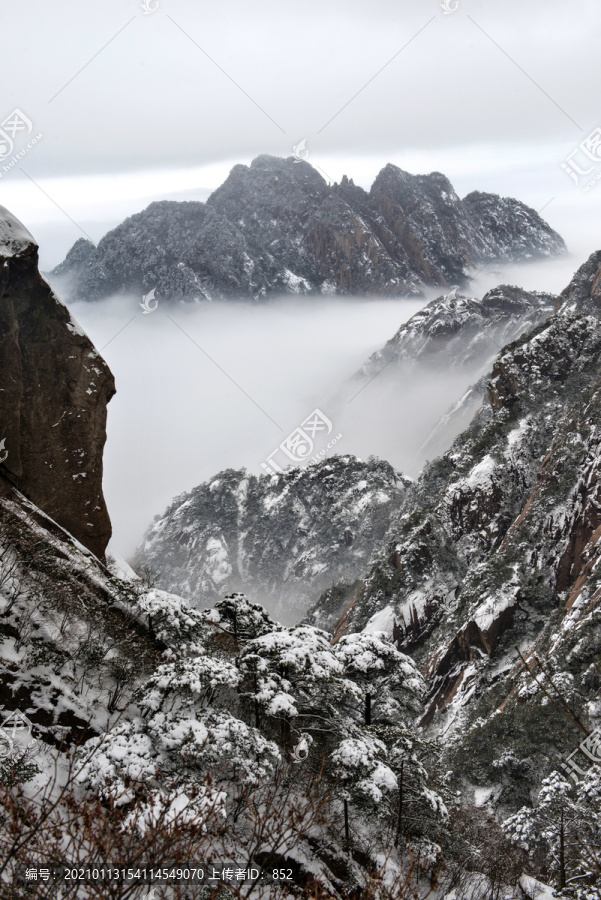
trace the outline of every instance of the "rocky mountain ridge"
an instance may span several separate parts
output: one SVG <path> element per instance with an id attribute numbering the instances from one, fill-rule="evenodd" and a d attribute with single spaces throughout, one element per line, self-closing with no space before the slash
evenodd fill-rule
<path id="1" fill-rule="evenodd" d="M 368 359 L 351 381 L 355 393 L 358 386 L 367 386 L 377 377 L 384 380 L 389 398 L 412 384 L 442 382 L 454 385 L 450 406 L 439 418 L 432 421 L 432 429 L 417 451 L 420 460 L 433 459 L 446 451 L 456 436 L 464 430 L 481 407 L 486 394 L 486 376 L 501 348 L 548 319 L 556 309 L 559 298 L 549 293 L 527 291 L 511 285 L 499 285 L 485 294 L 481 299 L 460 294 L 456 290 L 432 300 L 400 327 L 394 336 Z"/>
<path id="2" fill-rule="evenodd" d="M 81 238 L 51 275 L 65 280 L 75 297 L 91 301 L 118 292 L 147 292 L 154 288 L 159 296 L 171 299 L 261 298 L 279 294 L 370 294 L 391 296 L 417 294 L 423 285 L 463 285 L 475 267 L 489 261 L 520 261 L 564 253 L 565 243 L 536 212 L 517 200 L 474 191 L 461 201 L 447 178 L 439 173 L 413 176 L 390 164 L 380 171 L 368 193 L 344 176 L 340 184 L 329 185 L 308 162 L 259 155 L 249 166 L 235 165 L 225 182 L 204 202 L 157 201 L 104 236 L 97 246 Z"/>
<path id="3" fill-rule="evenodd" d="M 230 592 L 244 590 L 282 621 L 298 621 L 312 602 L 339 579 L 351 582 L 362 575 L 370 557 L 383 538 L 391 518 L 402 505 L 410 483 L 385 463 L 372 460 L 364 463 L 354 457 L 331 456 L 321 464 L 289 470 L 282 477 L 256 476 L 229 470 L 176 499 L 149 529 L 134 561 L 159 573 L 159 587 L 179 594 L 201 608 Z M 383 368 L 397 380 L 401 391 L 408 365 L 443 374 L 450 367 L 486 370 L 504 343 L 548 319 L 557 305 L 556 296 L 529 292 L 503 285 L 487 294 L 482 301 L 462 296 L 438 297 L 404 324 L 382 351 L 373 355 L 359 375 L 369 379 Z M 471 389 L 446 422 L 441 422 L 430 442 L 448 448 L 451 436 L 462 430 L 484 399 L 484 381 Z"/>
<path id="4" fill-rule="evenodd" d="M 391 365 L 412 364 L 424 365 L 431 370 L 489 367 L 501 348 L 543 322 L 556 310 L 557 295 L 541 292 L 530 292 L 511 285 L 499 285 L 485 294 L 481 299 L 458 294 L 456 290 L 432 300 L 401 326 L 396 333 L 381 350 L 375 352 L 358 372 L 356 378 L 369 378 L 382 369 Z"/>

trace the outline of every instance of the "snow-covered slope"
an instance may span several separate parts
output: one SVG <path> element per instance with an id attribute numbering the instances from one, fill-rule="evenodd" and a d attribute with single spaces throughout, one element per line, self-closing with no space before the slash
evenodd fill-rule
<path id="1" fill-rule="evenodd" d="M 374 549 L 383 538 L 394 510 L 398 509 L 410 481 L 395 472 L 389 464 L 373 459 L 363 462 L 351 456 L 336 457 L 302 468 L 294 468 L 281 475 L 252 476 L 244 471 L 227 470 L 175 500 L 153 523 L 136 555 L 136 565 L 148 567 L 156 573 L 158 585 L 186 597 L 200 609 L 229 593 L 242 589 L 283 621 L 298 621 L 323 590 L 339 579 L 352 580 L 364 571 Z"/>
<path id="2" fill-rule="evenodd" d="M 223 297 L 260 298 L 270 294 L 324 293 L 402 295 L 418 292 L 421 285 L 463 284 L 480 263 L 494 260 L 515 261 L 564 253 L 564 241 L 531 209 L 518 201 L 489 194 L 473 194 L 461 201 L 447 178 L 439 173 L 414 176 L 390 164 L 380 172 L 368 193 L 344 176 L 341 183 L 330 186 L 309 163 L 261 155 L 250 166 L 236 165 L 222 186 L 205 202 L 155 202 L 107 234 L 96 247 L 80 239 L 52 275 L 68 277 L 75 295 L 86 300 L 128 290 L 146 292 L 154 288 L 163 298 L 212 299 Z"/>
<path id="3" fill-rule="evenodd" d="M 494 784 L 496 803 L 510 807 L 528 799 L 532 785 L 567 753 L 566 721 L 558 721 L 546 695 L 526 671 L 514 647 L 540 657 L 579 711 L 588 703 L 592 716 L 599 682 L 593 663 L 599 656 L 600 593 L 597 589 L 600 517 L 598 501 L 599 427 L 601 388 L 601 328 L 598 299 L 601 253 L 589 258 L 561 296 L 561 311 L 499 352 L 488 381 L 488 398 L 480 415 L 444 455 L 427 466 L 419 481 L 410 489 L 371 570 L 350 592 L 341 586 L 325 593 L 307 620 L 342 633 L 367 627 L 374 617 L 419 664 L 430 688 L 422 723 L 445 733 L 467 777 L 479 785 Z"/>
<path id="4" fill-rule="evenodd" d="M 236 872 L 247 892 L 258 879 L 257 897 L 281 898 L 281 879 L 295 896 L 308 896 L 319 886 L 321 895 L 342 900 L 353 886 L 368 888 L 374 869 L 384 865 L 390 881 L 413 878 L 406 827 L 391 858 L 387 834 L 396 822 L 398 775 L 406 759 L 413 767 L 413 803 L 426 834 L 439 835 L 449 816 L 436 779 L 417 758 L 426 755 L 411 725 L 422 704 L 423 680 L 412 663 L 384 634 L 355 635 L 331 645 L 331 635 L 308 626 L 284 628 L 239 594 L 220 600 L 213 609 L 197 613 L 184 599 L 148 585 L 110 555 L 108 568 L 0 476 L 0 895 L 29 897 L 33 878 L 36 896 L 52 900 L 65 885 L 56 876 L 63 865 L 71 873 L 97 869 L 90 885 L 84 878 L 69 895 L 86 900 L 105 895 L 137 896 L 174 886 L 196 897 L 199 884 L 183 886 L 184 871 L 200 865 Z M 432 875 L 441 865 L 435 851 L 422 870 Z M 346 838 L 338 810 L 343 801 L 346 809 Z M 140 880 L 158 871 L 153 883 Z"/>
<path id="5" fill-rule="evenodd" d="M 489 367 L 501 348 L 546 320 L 555 310 L 557 299 L 554 295 L 536 292 L 528 292 L 516 287 L 501 285 L 488 292 L 481 300 L 452 292 L 434 299 L 401 326 L 397 332 L 380 351 L 373 354 L 356 376 L 370 378 L 385 366 L 390 374 L 396 365 L 421 364 L 435 370 L 446 369 Z"/>
<path id="6" fill-rule="evenodd" d="M 18 709 L 34 723 L 37 737 L 46 745 L 59 747 L 64 740 L 68 746 L 85 734 L 99 733 L 111 719 L 120 705 L 116 691 L 121 680 L 119 694 L 123 692 L 123 679 L 132 684 L 160 663 L 163 647 L 129 625 L 125 602 L 136 603 L 134 584 L 118 581 L 93 554 L 0 477 L 0 599 L 1 603 L 0 660 L 1 704 L 3 712 Z"/>

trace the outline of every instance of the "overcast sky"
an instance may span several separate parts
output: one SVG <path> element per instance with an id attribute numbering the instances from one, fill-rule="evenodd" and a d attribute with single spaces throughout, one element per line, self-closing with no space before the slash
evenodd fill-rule
<path id="1" fill-rule="evenodd" d="M 601 246 L 601 187 L 585 192 L 561 168 L 561 163 L 601 122 L 599 88 L 601 4 L 596 0 L 445 0 L 454 11 L 445 14 L 440 0 L 317 0 L 199 3 L 194 0 L 146 0 L 151 13 L 137 0 L 25 0 L 3 4 L 3 86 L 0 121 L 19 108 L 32 123 L 32 134 L 15 134 L 15 153 L 40 132 L 43 136 L 5 173 L 2 168 L 12 157 L 0 161 L 0 201 L 22 218 L 40 241 L 42 265 L 49 268 L 84 231 L 96 241 L 107 229 L 156 198 L 203 199 L 223 180 L 233 163 L 249 161 L 260 152 L 286 156 L 304 138 L 310 161 L 335 181 L 345 173 L 367 188 L 381 167 L 389 160 L 412 172 L 444 171 L 462 195 L 475 188 L 515 195 L 538 209 L 567 239 L 577 256 Z"/>

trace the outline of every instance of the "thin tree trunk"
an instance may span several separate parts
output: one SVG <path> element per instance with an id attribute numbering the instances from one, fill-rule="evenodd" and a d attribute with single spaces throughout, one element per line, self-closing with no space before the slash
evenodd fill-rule
<path id="1" fill-rule="evenodd" d="M 372 715 L 371 706 L 372 698 L 370 693 L 367 693 L 365 700 L 365 725 L 370 726 L 372 722 Z"/>
<path id="2" fill-rule="evenodd" d="M 259 703 L 257 698 L 258 688 L 258 683 L 257 674 L 255 671 L 254 676 L 254 701 L 255 723 L 255 727 L 258 729 L 260 726 L 260 712 Z"/>
<path id="3" fill-rule="evenodd" d="M 344 819 L 345 835 L 345 839 L 347 846 L 350 846 L 349 816 L 348 813 L 348 801 L 345 797 L 344 802 Z"/>
<path id="4" fill-rule="evenodd" d="M 401 763 L 399 785 L 399 798 L 398 817 L 396 839 L 395 843 L 398 846 L 400 839 L 402 825 L 403 803 L 403 788 L 404 766 L 404 759 Z"/>
<path id="5" fill-rule="evenodd" d="M 291 732 L 290 721 L 284 717 L 281 722 L 281 737 L 283 745 L 284 751 L 287 752 L 289 748 L 290 744 L 290 738 Z"/>
<path id="6" fill-rule="evenodd" d="M 564 824 L 564 813 L 563 806 L 561 810 L 560 827 L 560 850 L 559 869 L 560 867 L 559 876 L 559 889 L 562 890 L 565 888 L 565 847 Z"/>

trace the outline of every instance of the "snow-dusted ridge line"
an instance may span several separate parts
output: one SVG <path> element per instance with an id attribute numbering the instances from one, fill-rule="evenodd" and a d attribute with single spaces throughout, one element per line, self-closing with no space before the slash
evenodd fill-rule
<path id="1" fill-rule="evenodd" d="M 71 287 L 81 299 L 94 299 L 131 290 L 146 292 L 154 287 L 164 298 L 193 301 L 232 298 L 262 299 L 276 294 L 417 295 L 425 284 L 440 286 L 465 283 L 479 263 L 490 260 L 520 260 L 566 252 L 562 239 L 532 210 L 512 199 L 474 192 L 461 200 L 441 173 L 414 176 L 389 163 L 378 175 L 368 193 L 344 176 L 340 184 L 328 185 L 318 171 L 307 163 L 265 155 L 257 157 L 250 166 L 238 165 L 205 203 L 165 201 L 155 202 L 108 233 L 96 247 L 80 238 L 52 274 L 53 278 L 68 276 Z"/>
<path id="2" fill-rule="evenodd" d="M 37 247 L 36 241 L 31 234 L 20 221 L 8 210 L 4 207 L 0 205 L 0 256 L 6 258 L 14 257 L 33 247 Z"/>

